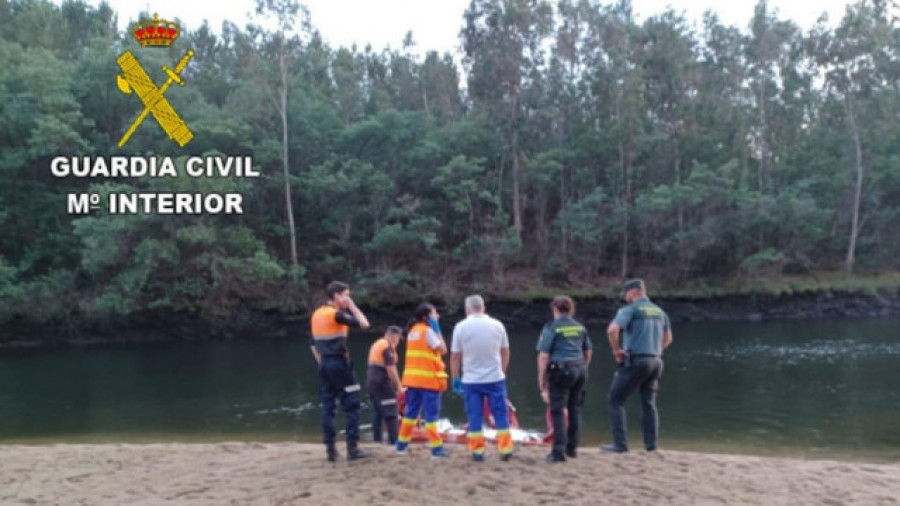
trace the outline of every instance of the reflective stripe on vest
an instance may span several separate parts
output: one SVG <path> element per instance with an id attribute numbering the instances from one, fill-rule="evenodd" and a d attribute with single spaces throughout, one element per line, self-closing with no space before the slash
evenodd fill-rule
<path id="1" fill-rule="evenodd" d="M 338 310 L 334 306 L 324 305 L 316 310 L 313 314 L 310 321 L 312 335 L 314 340 L 330 340 L 340 338 L 347 337 L 349 328 L 347 325 L 340 324 L 334 319 Z"/>
<path id="2" fill-rule="evenodd" d="M 379 339 L 371 346 L 368 357 L 368 365 L 385 368 L 384 355 L 385 350 L 390 347 L 390 343 L 387 338 L 383 337 Z"/>
<path id="3" fill-rule="evenodd" d="M 407 337 L 406 354 L 405 364 L 402 381 L 402 385 L 406 387 L 419 388 L 438 391 L 446 390 L 448 376 L 440 353 L 430 348 L 427 341 L 427 333 L 430 328 L 426 323 L 417 323 L 410 330 Z"/>

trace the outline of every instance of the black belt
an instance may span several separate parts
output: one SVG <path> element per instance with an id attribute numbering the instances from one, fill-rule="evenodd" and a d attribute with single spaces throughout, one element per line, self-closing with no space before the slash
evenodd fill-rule
<path id="1" fill-rule="evenodd" d="M 559 367 L 578 366 L 582 366 L 586 363 L 582 360 L 575 360 L 577 361 L 558 362 L 554 362 L 550 364 Z"/>
<path id="2" fill-rule="evenodd" d="M 660 358 L 661 356 L 662 355 L 652 354 L 630 354 L 629 352 L 629 356 L 635 358 Z"/>

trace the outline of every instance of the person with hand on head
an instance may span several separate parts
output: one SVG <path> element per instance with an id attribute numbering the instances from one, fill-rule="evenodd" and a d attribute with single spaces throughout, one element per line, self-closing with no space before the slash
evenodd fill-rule
<path id="1" fill-rule="evenodd" d="M 353 460 L 370 457 L 372 453 L 359 449 L 360 386 L 356 378 L 350 358 L 347 342 L 350 327 L 365 329 L 369 328 L 369 322 L 350 297 L 350 290 L 348 284 L 335 280 L 326 287 L 328 301 L 314 311 L 310 320 L 311 330 L 311 351 L 318 365 L 323 436 L 328 461 L 335 462 L 337 458 L 335 443 L 336 437 L 335 421 L 336 402 L 340 402 L 346 424 L 347 456 L 348 460 Z"/>
<path id="2" fill-rule="evenodd" d="M 510 422 L 505 375 L 509 362 L 509 341 L 504 325 L 499 321 L 485 314 L 484 300 L 478 294 L 465 298 L 465 310 L 468 317 L 455 325 L 451 347 L 451 372 L 455 392 L 462 390 L 468 422 L 467 442 L 474 461 L 484 461 L 485 441 L 482 429 L 484 414 L 484 405 L 486 400 L 493 417 L 497 432 L 497 444 L 501 460 L 509 461 L 513 453 L 513 443 L 510 431 Z"/>
<path id="3" fill-rule="evenodd" d="M 382 442 L 383 425 L 387 425 L 388 443 L 392 445 L 396 444 L 398 433 L 398 394 L 403 390 L 397 370 L 397 360 L 396 349 L 403 336 L 403 330 L 397 326 L 389 326 L 384 336 L 373 343 L 369 351 L 367 369 L 367 388 L 372 406 L 372 420 L 373 440 L 378 443 Z"/>
<path id="4" fill-rule="evenodd" d="M 648 299 L 645 283 L 640 279 L 631 279 L 623 285 L 622 296 L 628 304 L 619 310 L 607 330 L 608 341 L 615 359 L 619 366 L 614 375 L 609 392 L 609 413 L 614 443 L 601 446 L 602 451 L 619 453 L 628 451 L 626 432 L 626 416 L 624 404 L 631 393 L 639 389 L 641 401 L 641 418 L 644 443 L 646 451 L 656 451 L 658 444 L 658 415 L 656 401 L 663 368 L 662 353 L 674 341 L 669 319 L 665 312 Z M 625 337 L 620 345 L 620 336 L 623 332 Z"/>
<path id="5" fill-rule="evenodd" d="M 420 412 L 424 412 L 425 428 L 433 459 L 449 457 L 449 453 L 444 447 L 437 426 L 440 415 L 441 395 L 447 388 L 447 375 L 442 356 L 448 351 L 438 323 L 439 314 L 434 306 L 428 303 L 422 303 L 416 310 L 415 315 L 408 328 L 404 369 L 401 383 L 406 389 L 406 411 L 401 423 L 396 448 L 396 454 L 406 454 Z"/>
<path id="6" fill-rule="evenodd" d="M 576 457 L 580 434 L 581 412 L 585 400 L 588 369 L 592 356 L 592 343 L 585 327 L 574 318 L 575 304 L 569 296 L 555 296 L 551 303 L 551 308 L 554 319 L 543 327 L 537 347 L 538 355 L 537 361 L 539 390 L 545 402 L 549 402 L 553 429 L 553 449 L 544 459 L 548 462 L 565 462 L 567 457 Z"/>

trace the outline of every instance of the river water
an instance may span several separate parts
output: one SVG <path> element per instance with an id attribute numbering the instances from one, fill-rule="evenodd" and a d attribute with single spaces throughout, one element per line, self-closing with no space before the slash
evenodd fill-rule
<path id="1" fill-rule="evenodd" d="M 900 318 L 767 322 L 712 322 L 675 325 L 675 343 L 667 353 L 659 401 L 661 417 L 661 447 L 679 449 L 820 457 L 900 459 Z M 248 337 L 237 340 L 0 351 L 0 443 L 220 441 L 224 440 L 319 441 L 316 372 L 306 339 L 258 340 Z M 539 328 L 510 330 L 512 361 L 508 377 L 510 396 L 523 428 L 544 429 L 545 411 L 536 389 L 534 348 Z M 596 354 L 591 369 L 584 419 L 584 445 L 609 441 L 606 394 L 614 366 L 601 328 L 592 328 Z M 360 379 L 364 381 L 366 351 L 374 335 L 355 332 L 351 337 L 352 353 Z M 443 414 L 458 423 L 465 422 L 461 399 L 449 393 L 444 396 Z M 628 403 L 631 446 L 641 448 L 636 397 Z M 368 406 L 363 407 L 363 421 L 368 422 Z"/>

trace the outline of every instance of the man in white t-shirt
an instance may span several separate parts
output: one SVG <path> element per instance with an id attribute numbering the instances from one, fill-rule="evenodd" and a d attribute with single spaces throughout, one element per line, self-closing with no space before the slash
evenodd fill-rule
<path id="1" fill-rule="evenodd" d="M 475 461 L 484 461 L 485 442 L 482 430 L 485 398 L 495 420 L 497 432 L 497 446 L 503 461 L 508 461 L 512 457 L 513 445 L 509 428 L 505 374 L 509 361 L 509 341 L 504 325 L 499 321 L 485 314 L 484 300 L 478 295 L 466 297 L 465 306 L 467 318 L 457 324 L 453 332 L 451 348 L 451 373 L 453 380 L 454 390 L 458 391 L 461 384 L 464 397 L 469 429 L 467 436 L 469 449 Z M 460 377 L 460 366 L 462 366 L 462 376 Z"/>

